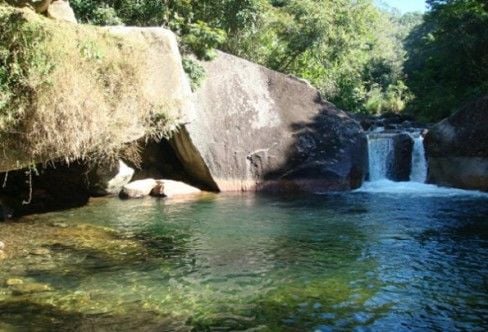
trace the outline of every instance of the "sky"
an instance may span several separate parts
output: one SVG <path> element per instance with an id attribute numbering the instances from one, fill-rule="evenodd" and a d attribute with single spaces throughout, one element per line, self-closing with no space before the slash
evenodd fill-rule
<path id="1" fill-rule="evenodd" d="M 406 12 L 413 11 L 417 11 L 424 12 L 426 9 L 426 5 L 425 0 L 376 0 L 377 3 L 384 3 L 389 6 L 392 7 L 397 8 L 402 14 Z"/>

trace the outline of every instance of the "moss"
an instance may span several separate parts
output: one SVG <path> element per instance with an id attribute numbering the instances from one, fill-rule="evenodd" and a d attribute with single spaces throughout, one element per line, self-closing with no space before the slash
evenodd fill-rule
<path id="1" fill-rule="evenodd" d="M 5 157 L 3 163 L 25 165 L 33 162 L 62 158 L 69 161 L 77 159 L 94 160 L 117 157 L 127 142 L 133 140 L 136 133 L 148 136 L 167 136 L 175 126 L 174 110 L 179 108 L 178 102 L 163 94 L 156 101 L 142 93 L 140 87 L 144 85 L 147 46 L 135 40 L 122 39 L 100 28 L 52 21 L 29 11 L 0 6 L 0 115 L 0 152 Z"/>
<path id="2" fill-rule="evenodd" d="M 192 90 L 195 91 L 201 86 L 206 76 L 205 69 L 196 61 L 190 57 L 187 56 L 182 58 L 182 64 L 185 72 L 190 80 Z"/>

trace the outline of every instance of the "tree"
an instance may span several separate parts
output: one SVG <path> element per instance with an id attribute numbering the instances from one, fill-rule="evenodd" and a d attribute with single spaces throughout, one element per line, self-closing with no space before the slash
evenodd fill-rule
<path id="1" fill-rule="evenodd" d="M 413 19 L 408 17 L 402 18 L 396 12 L 382 12 L 369 0 L 150 0 L 146 1 L 132 0 L 72 0 L 72 4 L 79 18 L 83 21 L 95 24 L 162 25 L 171 29 L 180 36 L 183 51 L 190 51 L 202 59 L 210 59 L 215 55 L 214 48 L 219 47 L 223 50 L 287 74 L 291 74 L 308 80 L 321 91 L 324 96 L 341 107 L 350 111 L 371 112 L 402 111 L 409 97 L 408 89 L 404 84 L 403 65 L 405 54 L 402 42 Z"/>
<path id="2" fill-rule="evenodd" d="M 483 0 L 431 0 L 427 2 L 431 9 L 425 16 L 425 22 L 414 29 L 408 38 L 406 44 L 409 56 L 406 65 L 406 72 L 408 76 L 408 83 L 416 97 L 411 106 L 412 111 L 426 120 L 436 120 L 448 116 L 466 102 L 487 93 L 488 88 L 488 3 Z"/>

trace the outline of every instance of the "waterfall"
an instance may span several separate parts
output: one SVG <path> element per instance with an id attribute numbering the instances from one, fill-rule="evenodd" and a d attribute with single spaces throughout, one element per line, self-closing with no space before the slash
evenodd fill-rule
<path id="1" fill-rule="evenodd" d="M 423 141 L 423 136 L 419 135 L 413 138 L 414 139 L 414 143 L 412 155 L 412 169 L 410 177 L 410 181 L 423 183 L 426 181 L 427 173 L 427 166 Z"/>
<path id="2" fill-rule="evenodd" d="M 395 153 L 396 147 L 401 149 L 405 147 L 402 143 L 404 136 L 401 140 L 396 138 L 402 133 L 397 130 L 393 131 L 385 131 L 384 128 L 371 132 L 367 135 L 368 143 L 369 169 L 369 181 L 366 181 L 361 188 L 357 189 L 356 192 L 392 195 L 413 195 L 416 197 L 437 197 L 459 195 L 472 195 L 488 197 L 486 193 L 449 188 L 444 188 L 431 184 L 426 184 L 427 166 L 423 142 L 423 138 L 419 130 L 405 130 L 402 134 L 409 134 L 413 142 L 411 157 L 411 167 L 409 175 L 409 181 L 404 181 L 396 182 L 392 180 L 393 174 L 400 169 L 402 169 L 395 159 L 399 153 Z M 408 155 L 400 153 L 400 158 L 404 160 L 408 159 Z M 394 146 L 399 143 L 401 146 Z"/>
<path id="3" fill-rule="evenodd" d="M 370 182 L 384 180 L 388 180 L 390 172 L 394 167 L 395 157 L 395 133 L 379 133 L 373 132 L 368 135 L 369 179 Z M 423 138 L 419 133 L 410 134 L 414 143 L 412 150 L 412 166 L 410 174 L 410 181 L 414 182 L 423 183 L 425 182 L 427 173 L 427 165 L 424 151 Z"/>
<path id="4" fill-rule="evenodd" d="M 388 178 L 387 177 L 388 171 L 393 161 L 392 153 L 393 149 L 393 138 L 380 134 L 369 134 L 368 137 L 368 146 L 369 168 L 369 181 L 376 181 Z"/>

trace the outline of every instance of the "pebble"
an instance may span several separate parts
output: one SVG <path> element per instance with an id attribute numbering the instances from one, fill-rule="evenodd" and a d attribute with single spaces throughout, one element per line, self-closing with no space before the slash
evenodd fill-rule
<path id="1" fill-rule="evenodd" d="M 5 243 L 1 241 L 0 242 L 0 250 L 3 250 L 5 247 Z"/>
<path id="2" fill-rule="evenodd" d="M 46 248 L 36 248 L 29 252 L 33 255 L 36 255 L 41 256 L 48 255 L 50 254 L 50 250 Z"/>
<path id="3" fill-rule="evenodd" d="M 46 284 L 37 283 L 33 282 L 34 283 L 24 283 L 11 286 L 13 296 L 14 295 L 21 295 L 37 293 L 49 291 L 52 289 Z"/>
<path id="4" fill-rule="evenodd" d="M 68 228 L 69 226 L 68 224 L 61 222 L 54 222 L 50 225 L 53 227 L 64 228 Z"/>
<path id="5" fill-rule="evenodd" d="M 8 278 L 5 284 L 8 286 L 14 286 L 23 284 L 25 282 L 21 279 L 15 278 L 10 278 L 9 280 Z"/>

